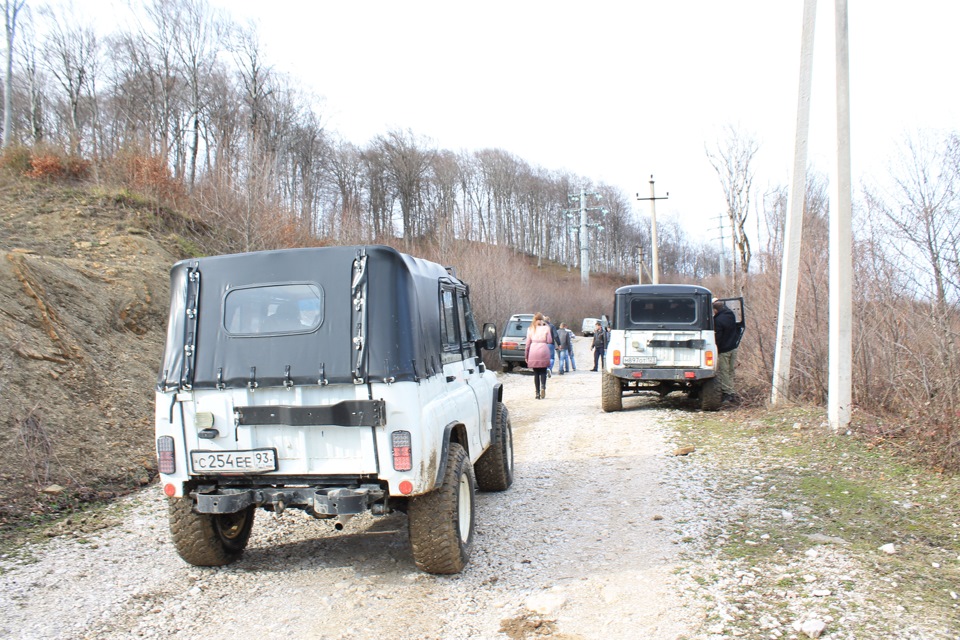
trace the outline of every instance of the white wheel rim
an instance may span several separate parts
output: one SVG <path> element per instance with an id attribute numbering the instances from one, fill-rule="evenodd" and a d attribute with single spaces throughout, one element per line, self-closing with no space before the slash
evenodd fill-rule
<path id="1" fill-rule="evenodd" d="M 471 516 L 471 500 L 469 480 L 466 473 L 462 473 L 460 477 L 459 485 L 458 508 L 458 520 L 459 536 L 461 541 L 465 542 L 469 535 Z"/>

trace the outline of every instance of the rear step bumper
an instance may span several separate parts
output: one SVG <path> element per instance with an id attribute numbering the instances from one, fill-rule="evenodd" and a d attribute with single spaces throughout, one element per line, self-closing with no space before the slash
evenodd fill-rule
<path id="1" fill-rule="evenodd" d="M 716 377 L 715 369 L 683 368 L 612 368 L 612 375 L 627 380 L 649 380 L 653 381 L 662 380 L 677 381 L 681 382 L 695 380 L 699 380 Z M 694 377 L 686 377 L 689 372 L 694 373 Z"/>
<path id="2" fill-rule="evenodd" d="M 197 511 L 201 513 L 218 514 L 238 512 L 252 505 L 257 507 L 266 506 L 272 507 L 276 511 L 281 511 L 289 507 L 303 509 L 315 515 L 324 516 L 351 515 L 362 513 L 384 498 L 385 492 L 379 486 L 371 485 L 355 488 L 325 488 L 307 487 L 289 488 L 225 489 L 212 493 L 195 493 Z"/>

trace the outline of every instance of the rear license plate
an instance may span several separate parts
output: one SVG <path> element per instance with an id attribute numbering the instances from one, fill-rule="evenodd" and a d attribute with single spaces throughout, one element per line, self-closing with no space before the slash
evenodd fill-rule
<path id="1" fill-rule="evenodd" d="M 623 363 L 626 365 L 635 365 L 656 364 L 657 360 L 656 356 L 650 355 L 646 355 L 644 356 L 623 356 Z"/>
<path id="2" fill-rule="evenodd" d="M 258 449 L 254 450 L 221 452 L 209 451 L 191 451 L 191 460 L 194 473 L 248 473 L 268 471 L 273 471 L 277 470 L 276 453 L 275 449 Z"/>

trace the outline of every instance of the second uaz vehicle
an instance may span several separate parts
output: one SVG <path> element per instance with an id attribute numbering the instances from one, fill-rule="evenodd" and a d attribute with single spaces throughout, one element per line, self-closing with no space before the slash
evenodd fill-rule
<path id="1" fill-rule="evenodd" d="M 602 380 L 601 408 L 607 412 L 621 410 L 624 395 L 654 392 L 663 397 L 673 391 L 683 391 L 704 410 L 715 411 L 721 407 L 722 395 L 716 375 L 718 353 L 715 340 L 711 292 L 703 287 L 691 285 L 632 285 L 616 289 L 610 338 L 606 349 L 605 364 Z M 734 311 L 741 336 L 744 327 L 743 298 L 724 299 Z"/>

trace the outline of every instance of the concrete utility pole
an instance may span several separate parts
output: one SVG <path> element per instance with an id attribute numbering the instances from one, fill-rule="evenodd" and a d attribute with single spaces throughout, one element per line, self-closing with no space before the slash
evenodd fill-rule
<path id="1" fill-rule="evenodd" d="M 603 198 L 601 194 L 592 192 L 588 193 L 582 186 L 578 195 L 568 194 L 568 202 L 579 200 L 579 209 L 563 210 L 567 217 L 572 218 L 573 214 L 579 211 L 579 231 L 581 274 L 581 282 L 585 287 L 589 282 L 589 246 L 588 227 L 594 227 L 602 232 L 603 226 L 598 222 L 589 222 L 587 213 L 591 211 L 598 211 L 605 217 L 609 211 L 604 207 L 586 207 L 586 196 L 594 196 L 599 199 Z"/>
<path id="2" fill-rule="evenodd" d="M 637 193 L 637 200 L 649 200 L 651 211 L 651 233 L 652 255 L 652 284 L 659 284 L 658 236 L 657 235 L 657 229 L 655 205 L 655 201 L 659 199 L 668 199 L 669 193 L 668 191 L 664 197 L 656 198 L 655 193 L 653 175 L 651 174 L 649 183 L 650 187 L 650 198 L 641 198 Z"/>
<path id="3" fill-rule="evenodd" d="M 850 423 L 852 395 L 852 235 L 851 217 L 852 207 L 851 182 L 848 24 L 847 0 L 835 0 L 837 164 L 831 191 L 830 239 L 829 340 L 828 419 L 834 431 L 845 430 Z"/>
<path id="4" fill-rule="evenodd" d="M 804 4 L 801 43 L 801 58 L 793 167 L 784 238 L 777 332 L 771 399 L 771 404 L 776 405 L 788 397 L 793 340 L 794 336 L 805 193 L 812 80 L 813 52 L 816 10 L 816 0 L 805 0 Z"/>

